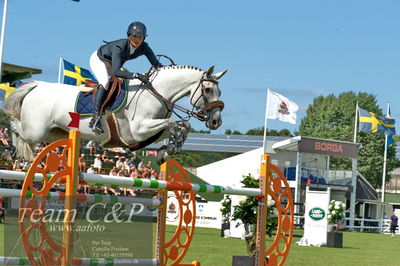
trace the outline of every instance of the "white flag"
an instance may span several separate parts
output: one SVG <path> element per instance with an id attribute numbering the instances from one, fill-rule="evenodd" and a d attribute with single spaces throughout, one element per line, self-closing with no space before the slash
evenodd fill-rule
<path id="1" fill-rule="evenodd" d="M 281 95 L 272 91 L 268 90 L 267 103 L 267 119 L 278 119 L 282 121 L 291 123 L 296 124 L 297 112 L 299 108 L 296 103 Z"/>

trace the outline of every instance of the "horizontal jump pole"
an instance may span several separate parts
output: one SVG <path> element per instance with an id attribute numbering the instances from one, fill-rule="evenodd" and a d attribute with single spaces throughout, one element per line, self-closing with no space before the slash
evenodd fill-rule
<path id="1" fill-rule="evenodd" d="M 161 205 L 161 200 L 158 198 L 129 197 L 121 197 L 105 195 L 87 194 L 77 194 L 77 201 L 81 202 L 96 203 L 100 202 L 103 203 L 112 203 L 110 204 L 120 203 L 124 205 L 128 205 L 133 203 L 137 203 L 142 204 L 146 206 L 157 207 Z M 12 189 L 0 188 L 0 197 L 20 197 L 21 191 L 20 189 Z M 46 199 L 63 201 L 65 198 L 65 193 L 59 192 L 49 192 Z M 26 195 L 27 199 L 32 197 L 32 191 L 27 191 Z"/>
<path id="2" fill-rule="evenodd" d="M 109 185 L 114 188 L 120 187 L 127 188 L 141 188 L 151 190 L 157 190 L 164 189 L 172 191 L 172 190 L 176 190 L 192 192 L 198 192 L 222 194 L 253 196 L 262 196 L 262 191 L 257 188 L 239 188 L 228 186 L 201 184 L 166 181 L 123 177 L 93 174 L 80 172 L 79 175 L 80 183 L 97 186 Z M 24 172 L 18 172 L 7 170 L 0 170 L 0 178 L 15 180 L 24 180 L 26 173 Z M 43 175 L 39 174 L 35 174 L 34 179 L 35 182 L 43 182 Z M 47 178 L 51 178 L 53 175 L 47 175 Z"/>
<path id="3" fill-rule="evenodd" d="M 73 258 L 73 265 L 157 265 L 157 259 L 142 259 L 120 258 Z M 26 257 L 0 257 L 0 265 L 31 265 L 30 260 Z M 35 257 L 36 261 L 40 261 L 40 257 Z"/>

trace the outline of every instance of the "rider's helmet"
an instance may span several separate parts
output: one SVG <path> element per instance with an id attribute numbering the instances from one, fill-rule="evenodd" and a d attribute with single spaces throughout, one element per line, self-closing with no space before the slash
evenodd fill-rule
<path id="1" fill-rule="evenodd" d="M 127 32 L 128 37 L 131 35 L 141 36 L 145 37 L 147 36 L 147 32 L 146 27 L 143 23 L 139 22 L 134 22 L 129 25 Z"/>

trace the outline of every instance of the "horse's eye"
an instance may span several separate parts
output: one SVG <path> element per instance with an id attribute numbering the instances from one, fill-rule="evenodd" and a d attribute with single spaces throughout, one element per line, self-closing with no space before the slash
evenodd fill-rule
<path id="1" fill-rule="evenodd" d="M 211 88 L 206 88 L 205 91 L 205 93 L 209 94 L 211 92 Z"/>

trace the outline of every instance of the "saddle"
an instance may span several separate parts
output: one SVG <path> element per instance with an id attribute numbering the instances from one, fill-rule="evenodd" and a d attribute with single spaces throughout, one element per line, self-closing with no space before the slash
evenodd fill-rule
<path id="1" fill-rule="evenodd" d="M 110 79 L 110 80 L 106 89 L 106 95 L 100 110 L 100 113 L 104 113 L 103 112 L 106 108 L 107 104 L 113 99 L 118 99 L 121 93 L 122 85 L 122 80 L 114 76 L 113 75 Z M 86 81 L 85 79 L 85 87 L 92 88 L 86 92 L 86 95 L 91 93 L 94 101 L 94 99 L 96 95 L 98 86 L 101 85 L 97 82 L 92 80 L 87 79 Z"/>

